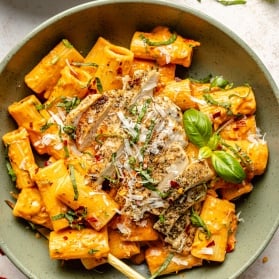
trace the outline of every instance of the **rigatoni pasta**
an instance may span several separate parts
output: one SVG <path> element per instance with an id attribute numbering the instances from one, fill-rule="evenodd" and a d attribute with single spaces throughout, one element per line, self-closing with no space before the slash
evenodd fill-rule
<path id="1" fill-rule="evenodd" d="M 268 147 L 256 124 L 256 101 L 252 85 L 234 86 L 220 76 L 200 81 L 177 76 L 177 66 L 190 67 L 195 47 L 201 46 L 200 42 L 182 36 L 164 26 L 158 26 L 149 32 L 136 31 L 131 39 L 130 48 L 117 45 L 100 36 L 92 46 L 88 53 L 82 56 L 69 41 L 64 39 L 47 54 L 25 77 L 25 82 L 35 93 L 10 105 L 7 109 L 19 127 L 4 135 L 3 141 L 7 151 L 7 166 L 18 190 L 13 211 L 14 216 L 19 217 L 49 230 L 49 258 L 63 260 L 79 259 L 86 270 L 90 270 L 109 261 L 109 256 L 128 260 L 136 264 L 146 263 L 153 277 L 203 265 L 204 261 L 223 262 L 227 253 L 235 250 L 238 215 L 234 200 L 250 193 L 253 188 L 253 178 L 264 173 L 268 160 Z M 37 154 L 44 156 L 44 164 L 37 162 Z"/>

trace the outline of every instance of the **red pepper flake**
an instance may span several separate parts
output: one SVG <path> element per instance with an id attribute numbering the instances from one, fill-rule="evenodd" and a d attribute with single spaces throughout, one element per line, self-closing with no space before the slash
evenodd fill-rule
<path id="1" fill-rule="evenodd" d="M 215 246 L 215 241 L 213 240 L 209 242 L 206 247 L 210 247 Z"/>
<path id="2" fill-rule="evenodd" d="M 67 146 L 68 142 L 67 140 L 64 140 L 63 143 L 64 146 Z"/>
<path id="3" fill-rule="evenodd" d="M 122 75 L 123 73 L 122 67 L 118 67 L 117 70 L 117 75 Z"/>
<path id="4" fill-rule="evenodd" d="M 64 241 L 65 240 L 68 240 L 68 237 L 67 236 L 63 236 Z"/>
<path id="5" fill-rule="evenodd" d="M 170 184 L 171 188 L 175 188 L 176 189 L 180 187 L 180 185 L 175 181 L 170 181 Z"/>
<path id="6" fill-rule="evenodd" d="M 96 156 L 95 154 L 95 157 L 96 161 L 100 161 L 102 158 L 102 156 L 97 154 Z"/>
<path id="7" fill-rule="evenodd" d="M 219 111 L 216 112 L 212 115 L 213 119 L 214 119 L 221 116 L 221 112 Z"/>
<path id="8" fill-rule="evenodd" d="M 94 217 L 92 216 L 85 219 L 90 223 L 98 222 L 98 220 Z"/>

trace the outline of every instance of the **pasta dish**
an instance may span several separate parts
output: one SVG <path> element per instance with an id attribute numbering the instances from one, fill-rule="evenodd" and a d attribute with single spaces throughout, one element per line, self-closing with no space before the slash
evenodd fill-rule
<path id="1" fill-rule="evenodd" d="M 268 158 L 268 146 L 256 123 L 256 102 L 252 86 L 248 85 L 235 86 L 221 76 L 209 76 L 202 80 L 196 80 L 190 77 L 180 79 L 176 75 L 177 67 L 190 68 L 196 47 L 200 47 L 200 42 L 183 37 L 164 26 L 158 26 L 149 32 L 135 31 L 128 48 L 117 45 L 102 37 L 98 38 L 88 53 L 84 56 L 66 39 L 62 40 L 47 53 L 30 72 L 25 75 L 25 82 L 31 93 L 23 99 L 13 103 L 7 108 L 18 127 L 2 136 L 7 151 L 7 168 L 17 190 L 14 194 L 13 215 L 48 231 L 49 254 L 51 259 L 66 260 L 79 260 L 88 271 L 108 262 L 108 256 L 112 255 L 119 259 L 126 259 L 135 264 L 146 263 L 152 277 L 200 266 L 206 261 L 223 262 L 227 254 L 235 249 L 239 218 L 234 201 L 240 197 L 251 192 L 253 188 L 253 178 L 264 173 Z"/>

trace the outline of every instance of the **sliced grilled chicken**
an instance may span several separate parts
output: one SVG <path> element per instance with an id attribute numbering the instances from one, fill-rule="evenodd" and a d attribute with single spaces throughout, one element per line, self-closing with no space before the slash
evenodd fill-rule
<path id="1" fill-rule="evenodd" d="M 166 214 L 166 221 L 164 225 L 156 223 L 155 228 L 164 234 L 169 242 L 173 244 L 174 249 L 180 249 L 186 245 L 181 233 L 175 242 L 173 238 L 180 231 L 177 222 L 183 220 L 188 224 L 186 219 L 189 208 L 201 200 L 204 193 L 199 185 L 211 179 L 215 175 L 205 161 L 196 161 L 190 163 L 185 150 L 188 143 L 182 123 L 182 111 L 166 97 L 153 96 L 153 90 L 157 83 L 158 76 L 156 72 L 139 72 L 137 77 L 126 82 L 125 88 L 106 92 L 102 95 L 85 101 L 67 116 L 67 122 L 77 124 L 76 135 L 77 146 L 80 151 L 86 150 L 90 145 L 93 149 L 98 168 L 93 168 L 90 174 L 95 180 L 97 184 L 101 184 L 105 179 L 109 181 L 111 187 L 117 187 L 116 199 L 121 205 L 121 213 L 127 215 L 136 221 L 142 220 L 147 212 L 157 215 Z M 189 202 L 188 197 L 192 197 Z"/>
<path id="2" fill-rule="evenodd" d="M 88 108 L 88 109 L 84 111 L 79 119 L 78 123 L 76 127 L 76 141 L 78 149 L 82 151 L 87 147 L 90 146 L 95 139 L 96 135 L 96 131 L 99 125 L 106 116 L 109 111 L 111 106 L 112 106 L 113 100 L 109 98 L 105 95 L 100 95 Z"/>

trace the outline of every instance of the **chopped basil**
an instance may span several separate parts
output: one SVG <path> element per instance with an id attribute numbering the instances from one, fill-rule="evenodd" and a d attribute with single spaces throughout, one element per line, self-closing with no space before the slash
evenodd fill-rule
<path id="1" fill-rule="evenodd" d="M 67 39 L 63 39 L 62 41 L 65 47 L 69 48 L 73 48 L 73 46 Z"/>
<path id="2" fill-rule="evenodd" d="M 149 276 L 149 279 L 154 279 L 158 276 L 167 268 L 171 261 L 174 256 L 174 254 L 173 253 L 169 253 L 162 265 L 158 268 L 158 270 L 154 273 L 153 274 L 150 278 Z"/>
<path id="3" fill-rule="evenodd" d="M 71 179 L 72 184 L 74 192 L 74 200 L 78 200 L 79 194 L 76 180 L 75 173 L 75 169 L 73 165 L 69 164 L 70 179 Z"/>
<path id="4" fill-rule="evenodd" d="M 165 221 L 165 217 L 162 213 L 161 215 L 160 213 L 159 218 L 160 223 L 164 223 Z"/>
<path id="5" fill-rule="evenodd" d="M 13 169 L 9 160 L 6 160 L 6 167 L 8 171 L 9 176 L 10 176 L 12 181 L 15 182 L 17 177 L 16 176 L 16 175 Z"/>
<path id="6" fill-rule="evenodd" d="M 61 97 L 61 102 L 58 103 L 57 106 L 58 107 L 64 108 L 68 114 L 72 109 L 73 109 L 77 107 L 79 105 L 80 101 L 81 100 L 77 97 L 70 98 L 66 97 Z"/>
<path id="7" fill-rule="evenodd" d="M 97 89 L 101 94 L 103 91 L 103 87 L 101 81 L 99 77 L 96 77 L 95 79 L 96 81 L 96 85 Z"/>
<path id="8" fill-rule="evenodd" d="M 89 255 L 92 255 L 99 251 L 100 250 L 94 249 L 90 249 L 88 252 Z"/>
<path id="9" fill-rule="evenodd" d="M 205 222 L 204 221 L 192 207 L 192 212 L 190 218 L 190 220 L 193 226 L 200 227 L 204 230 L 205 233 L 207 238 L 210 238 L 211 234 L 211 233 L 208 228 Z"/>
<path id="10" fill-rule="evenodd" d="M 167 45 L 171 44 L 175 42 L 177 38 L 177 34 L 176 33 L 172 33 L 169 39 L 165 41 L 152 41 L 147 38 L 142 34 L 140 34 L 140 39 L 146 44 L 150 46 L 158 46 Z"/>
<path id="11" fill-rule="evenodd" d="M 98 67 L 98 64 L 91 62 L 72 62 L 70 63 L 74 66 L 80 66 L 78 67 L 85 66 Z"/>
<path id="12" fill-rule="evenodd" d="M 40 127 L 40 131 L 43 133 L 44 132 L 54 124 L 51 122 L 49 122 L 45 124 Z"/>
<path id="13" fill-rule="evenodd" d="M 224 76 L 216 76 L 210 79 L 210 88 L 214 87 L 218 87 L 223 89 L 227 89 L 232 88 L 233 84 L 234 83 L 231 83 L 227 80 L 222 77 Z"/>
<path id="14" fill-rule="evenodd" d="M 74 211 L 72 210 L 68 210 L 67 212 L 58 214 L 53 216 L 51 216 L 51 220 L 54 221 L 56 221 L 65 218 L 68 222 L 70 227 L 74 229 L 82 229 L 80 228 L 84 227 L 84 219 L 86 218 L 87 214 L 87 208 L 85 207 L 81 207 Z"/>
<path id="15" fill-rule="evenodd" d="M 71 125 L 65 125 L 67 126 L 63 126 L 63 131 L 70 136 L 70 138 L 74 139 L 75 137 L 75 133 L 76 127 Z"/>
<path id="16" fill-rule="evenodd" d="M 208 104 L 214 105 L 225 108 L 227 110 L 227 114 L 230 115 L 232 115 L 233 114 L 231 110 L 231 103 L 229 102 L 219 102 L 214 99 L 211 94 L 203 94 L 203 98 L 205 99 Z"/>

